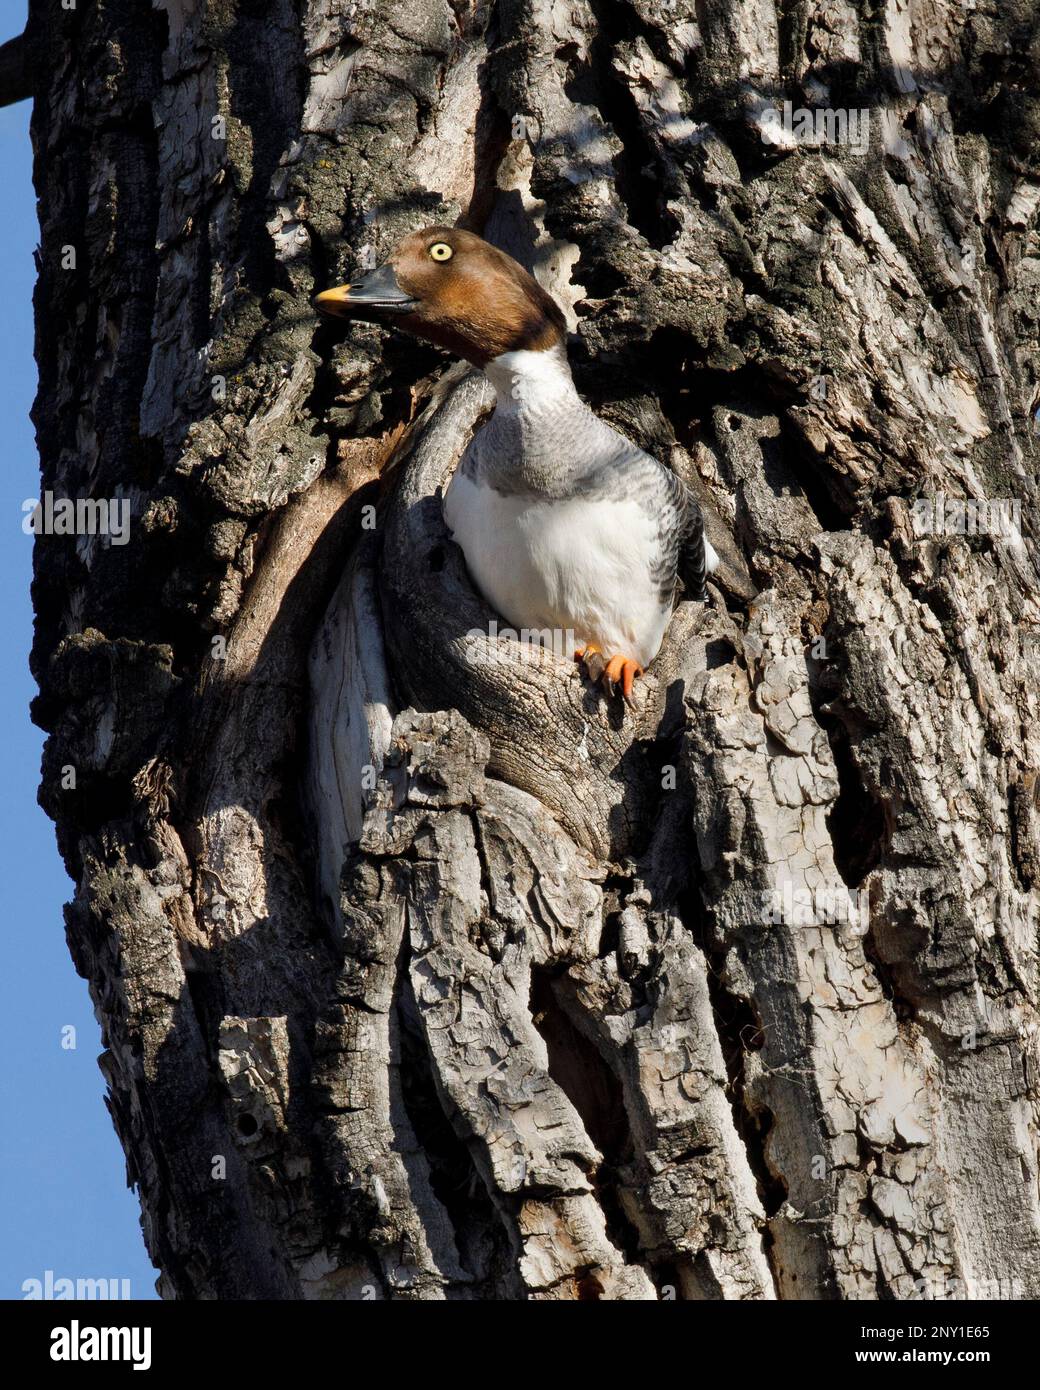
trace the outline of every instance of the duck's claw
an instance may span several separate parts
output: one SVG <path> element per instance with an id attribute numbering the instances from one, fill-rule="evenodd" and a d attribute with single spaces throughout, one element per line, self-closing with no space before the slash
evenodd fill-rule
<path id="1" fill-rule="evenodd" d="M 636 677 L 643 675 L 643 668 L 633 660 L 616 654 L 609 660 L 604 671 L 604 680 L 613 694 L 616 684 L 620 683 L 623 698 L 630 708 L 636 708 L 632 698 L 633 684 Z"/>
<path id="2" fill-rule="evenodd" d="M 600 679 L 606 667 L 606 660 L 600 648 L 590 643 L 579 649 L 575 654 L 575 660 L 582 664 L 590 680 L 594 683 Z"/>
<path id="3" fill-rule="evenodd" d="M 643 669 L 636 661 L 617 654 L 606 660 L 600 648 L 593 644 L 588 644 L 575 653 L 575 659 L 583 665 L 591 681 L 601 681 L 609 696 L 616 694 L 619 683 L 623 698 L 631 709 L 637 708 L 632 698 L 633 684 L 636 677 L 643 675 Z"/>

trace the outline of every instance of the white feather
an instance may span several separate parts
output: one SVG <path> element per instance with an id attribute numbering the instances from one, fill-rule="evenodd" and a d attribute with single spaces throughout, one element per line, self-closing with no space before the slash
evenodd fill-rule
<path id="1" fill-rule="evenodd" d="M 463 552 L 472 578 L 489 603 L 516 627 L 553 630 L 555 649 L 561 650 L 567 633 L 572 631 L 577 647 L 593 642 L 608 655 L 621 654 L 646 667 L 659 648 L 670 615 L 651 581 L 646 557 L 654 544 L 654 527 L 644 511 L 634 501 L 541 501 L 501 494 L 457 473 L 445 497 L 445 518 Z"/>
<path id="2" fill-rule="evenodd" d="M 627 498 L 542 500 L 523 494 L 501 494 L 482 480 L 459 470 L 444 495 L 445 519 L 466 559 L 472 580 L 491 606 L 518 629 L 550 631 L 553 650 L 563 651 L 571 639 L 577 648 L 593 642 L 606 656 L 621 655 L 646 667 L 658 651 L 670 617 L 671 603 L 662 603 L 659 587 L 653 582 L 650 559 L 659 545 L 657 522 L 636 502 Z M 499 355 L 484 368 L 497 393 L 496 413 L 525 415 L 532 420 L 571 399 L 580 406 L 562 347 L 546 352 L 517 351 Z M 717 564 L 716 552 L 706 545 L 708 570 Z"/>

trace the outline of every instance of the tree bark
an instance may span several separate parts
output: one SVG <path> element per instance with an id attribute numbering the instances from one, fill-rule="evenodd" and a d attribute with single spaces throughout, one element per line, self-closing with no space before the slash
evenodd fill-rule
<path id="1" fill-rule="evenodd" d="M 0 45 L 0 106 L 15 104 L 32 96 L 32 82 L 25 36 L 23 35 L 11 39 Z"/>
<path id="2" fill-rule="evenodd" d="M 1035 5 L 655 0 L 341 3 L 337 0 L 103 0 L 71 12 L 33 0 L 27 42 L 43 53 L 33 123 L 40 211 L 37 425 L 45 493 L 128 501 L 130 537 L 40 535 L 36 542 L 35 718 L 48 732 L 40 793 L 75 885 L 67 940 L 102 1021 L 109 1100 L 164 1296 L 181 1298 L 844 1299 L 1040 1296 L 1040 1193 L 1037 1157 L 1038 826 L 1036 462 L 1040 43 Z M 310 296 L 433 221 L 469 226 L 527 263 L 567 309 L 577 385 L 597 410 L 695 486 L 722 565 L 706 606 L 681 603 L 632 716 L 590 691 L 572 664 L 497 635 L 443 524 L 437 494 L 490 401 L 481 377 L 377 327 L 319 325 Z M 942 497 L 1017 501 L 1022 521 L 1005 535 L 922 532 L 919 500 Z M 869 144 L 763 139 L 786 99 L 796 108 L 867 111 Z M 870 905 L 828 925 L 825 899 Z"/>

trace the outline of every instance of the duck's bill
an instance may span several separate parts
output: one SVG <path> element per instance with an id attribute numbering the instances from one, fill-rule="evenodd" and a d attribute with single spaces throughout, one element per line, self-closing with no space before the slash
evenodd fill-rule
<path id="1" fill-rule="evenodd" d="M 392 265 L 387 264 L 368 272 L 349 284 L 322 292 L 315 299 L 315 305 L 322 313 L 333 316 L 352 318 L 378 317 L 384 314 L 406 312 L 416 307 L 417 301 L 400 288 Z"/>

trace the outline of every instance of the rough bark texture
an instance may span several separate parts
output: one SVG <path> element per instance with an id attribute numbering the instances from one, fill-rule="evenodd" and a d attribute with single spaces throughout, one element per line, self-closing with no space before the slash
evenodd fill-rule
<path id="1" fill-rule="evenodd" d="M 32 94 L 32 83 L 28 60 L 27 46 L 24 36 L 17 36 L 0 45 L 0 106 L 13 104 L 29 98 Z"/>
<path id="2" fill-rule="evenodd" d="M 1029 0 L 772 3 L 768 0 L 455 0 L 97 0 L 71 11 L 33 0 L 28 41 L 44 53 L 33 122 L 41 216 L 37 422 L 45 491 L 130 500 L 130 541 L 47 535 L 36 540 L 36 718 L 49 731 L 41 793 L 77 888 L 66 930 L 103 1024 L 110 1103 L 164 1295 L 180 1297 L 586 1299 L 1040 1297 L 1040 1196 L 1037 1155 L 1038 825 L 1036 461 L 1040 38 Z M 445 532 L 436 495 L 489 400 L 481 378 L 380 329 L 318 326 L 309 296 L 430 221 L 462 222 L 518 255 L 568 307 L 577 384 L 599 411 L 697 487 L 724 564 L 706 607 L 681 606 L 633 718 L 588 691 L 571 664 L 488 635 L 489 618 Z M 1022 536 L 920 536 L 912 521 L 916 497 L 1018 499 Z M 766 110 L 784 103 L 869 111 L 869 147 L 765 143 Z M 768 922 L 763 904 L 783 890 L 869 893 L 869 925 Z"/>

